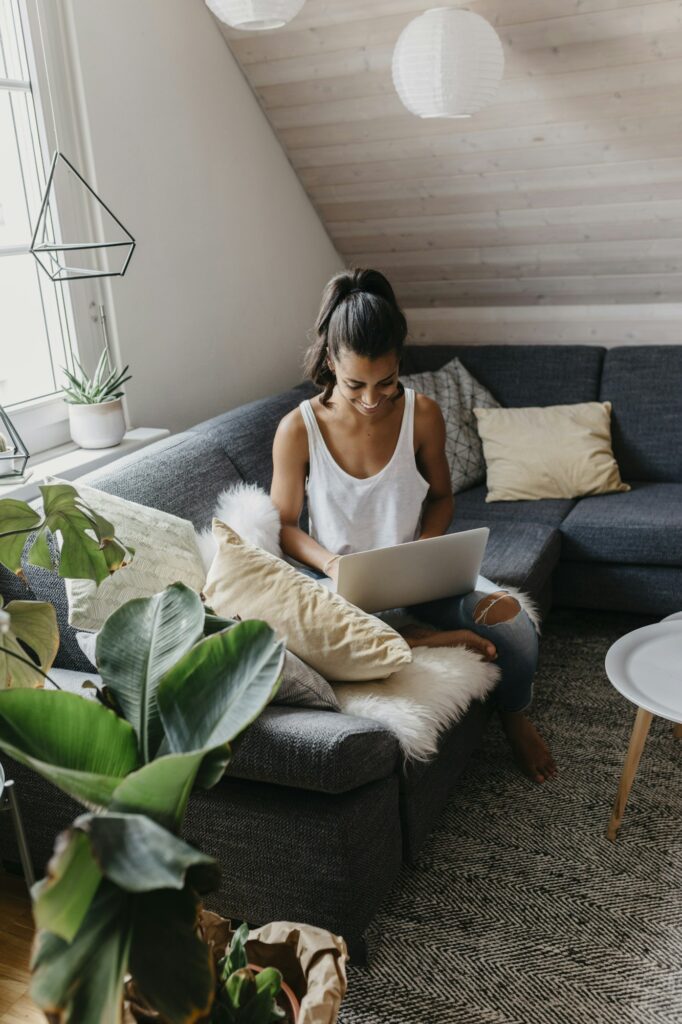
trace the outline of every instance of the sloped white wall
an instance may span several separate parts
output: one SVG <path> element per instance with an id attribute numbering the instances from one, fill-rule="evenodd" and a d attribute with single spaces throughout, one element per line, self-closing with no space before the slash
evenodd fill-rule
<path id="1" fill-rule="evenodd" d="M 343 265 L 203 0 L 71 0 L 72 20 L 96 178 L 100 193 L 139 241 L 126 277 L 111 282 L 118 352 L 135 376 L 128 386 L 128 408 L 132 425 L 168 426 L 175 431 L 244 402 L 285 388 L 300 380 L 300 359 L 326 280 Z"/>

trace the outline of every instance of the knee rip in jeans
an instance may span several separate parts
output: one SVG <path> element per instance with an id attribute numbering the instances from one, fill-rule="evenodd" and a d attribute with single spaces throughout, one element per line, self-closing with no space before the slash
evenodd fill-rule
<path id="1" fill-rule="evenodd" d="M 521 610 L 519 602 L 513 596 L 501 591 L 486 595 L 477 603 L 473 615 L 475 624 L 480 625 L 493 626 L 500 623 L 507 622 L 515 618 Z"/>

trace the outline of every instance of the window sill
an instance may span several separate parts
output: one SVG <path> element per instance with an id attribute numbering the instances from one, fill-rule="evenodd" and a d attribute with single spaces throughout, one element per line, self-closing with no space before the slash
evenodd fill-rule
<path id="1" fill-rule="evenodd" d="M 127 432 L 120 444 L 112 448 L 96 449 L 81 449 L 71 442 L 44 452 L 31 458 L 27 467 L 31 474 L 29 479 L 12 484 L 0 484 L 0 499 L 7 498 L 30 501 L 39 496 L 38 485 L 46 476 L 56 476 L 63 479 L 72 480 L 114 461 L 136 450 L 169 436 L 170 430 L 163 428 L 135 428 Z"/>

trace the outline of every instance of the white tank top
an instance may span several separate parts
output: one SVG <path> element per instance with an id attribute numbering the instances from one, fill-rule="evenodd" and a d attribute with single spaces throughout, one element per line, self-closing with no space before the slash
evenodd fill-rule
<path id="1" fill-rule="evenodd" d="M 375 475 L 362 479 L 350 475 L 339 466 L 328 449 L 309 400 L 305 400 L 300 405 L 308 436 L 309 456 L 309 473 L 306 483 L 309 517 L 309 534 L 328 550 L 334 553 L 343 554 L 399 544 L 415 540 L 419 534 L 423 501 L 430 487 L 417 468 L 414 451 L 414 390 L 406 387 L 404 409 L 398 442 L 390 461 Z"/>

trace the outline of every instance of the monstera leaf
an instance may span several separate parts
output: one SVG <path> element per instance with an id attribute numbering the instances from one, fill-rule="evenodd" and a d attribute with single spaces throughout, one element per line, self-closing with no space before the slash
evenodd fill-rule
<path id="1" fill-rule="evenodd" d="M 3 611 L 3 603 L 0 597 L 0 689 L 31 687 L 43 687 L 44 677 L 55 659 L 59 646 L 59 636 L 55 608 L 49 603 L 19 600 L 10 602 Z"/>
<path id="2" fill-rule="evenodd" d="M 15 574 L 22 575 L 21 560 L 22 553 L 27 538 L 40 522 L 40 515 L 25 502 L 14 499 L 1 499 L 0 504 L 0 562 Z"/>
<path id="3" fill-rule="evenodd" d="M 26 541 L 32 532 L 37 533 L 28 557 L 30 563 L 49 570 L 55 568 L 48 541 L 48 533 L 61 536 L 61 552 L 59 560 L 59 575 L 66 578 L 94 580 L 98 584 L 132 558 L 134 550 L 121 544 L 116 538 L 113 525 L 93 510 L 81 499 L 73 486 L 59 483 L 40 486 L 43 502 L 43 518 L 26 503 L 12 499 L 0 499 L 0 561 L 13 573 L 22 575 L 21 556 Z"/>
<path id="4" fill-rule="evenodd" d="M 131 559 L 134 553 L 133 549 L 127 548 L 115 539 L 113 525 L 92 509 L 82 500 L 73 486 L 66 484 L 48 484 L 40 487 L 44 510 L 44 527 L 54 534 L 61 533 L 62 539 L 59 567 L 59 575 L 66 578 L 94 580 L 98 584 L 114 571 Z M 34 563 L 49 568 L 44 562 L 44 551 L 39 546 L 40 560 L 36 559 Z M 35 545 L 28 560 L 34 561 Z M 89 534 L 94 534 L 94 541 Z"/>
<path id="5" fill-rule="evenodd" d="M 204 625 L 204 611 L 199 595 L 181 583 L 176 583 L 152 597 L 131 600 L 112 614 L 97 637 L 97 664 L 104 682 L 113 693 L 125 716 L 136 731 L 142 760 L 147 763 L 155 754 L 163 737 L 163 730 L 157 704 L 157 687 L 160 679 L 202 636 Z"/>

